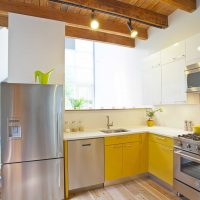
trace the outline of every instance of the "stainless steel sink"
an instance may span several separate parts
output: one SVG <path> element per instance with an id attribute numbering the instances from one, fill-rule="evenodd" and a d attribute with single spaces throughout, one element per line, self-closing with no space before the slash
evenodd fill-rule
<path id="1" fill-rule="evenodd" d="M 124 132 L 128 132 L 129 130 L 121 128 L 117 129 L 113 129 L 101 130 L 101 132 L 105 133 L 109 133 L 107 134 L 112 133 L 117 133 Z"/>

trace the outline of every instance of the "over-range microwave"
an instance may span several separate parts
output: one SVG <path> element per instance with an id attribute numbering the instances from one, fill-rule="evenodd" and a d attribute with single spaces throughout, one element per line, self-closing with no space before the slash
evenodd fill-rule
<path id="1" fill-rule="evenodd" d="M 190 93 L 200 93 L 200 63 L 197 63 L 187 66 L 185 71 L 187 83 L 187 92 Z"/>

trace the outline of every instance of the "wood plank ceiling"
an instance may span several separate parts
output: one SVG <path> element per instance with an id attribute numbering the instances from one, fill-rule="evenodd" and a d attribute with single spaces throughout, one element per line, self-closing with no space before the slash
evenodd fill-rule
<path id="1" fill-rule="evenodd" d="M 152 26 L 156 26 L 160 28 L 164 28 L 168 27 L 168 16 L 177 9 L 181 9 L 187 12 L 193 12 L 196 8 L 196 0 L 83 0 L 62 0 L 58 2 L 52 2 L 52 0 L 0 0 L 0 26 L 7 26 L 8 22 L 7 13 L 10 12 L 51 19 L 62 21 L 66 22 L 66 36 L 71 37 L 95 40 L 105 42 L 123 45 L 131 47 L 135 47 L 135 40 L 130 37 L 130 32 L 128 29 L 127 24 L 128 18 L 131 18 L 133 27 L 138 31 L 137 39 L 148 40 L 148 29 Z M 89 26 L 91 17 L 91 10 L 93 9 L 98 10 L 95 12 L 97 18 L 100 23 L 100 28 L 96 31 L 92 31 Z M 92 9 L 90 10 L 72 6 L 65 4 L 65 2 L 88 7 Z M 116 14 L 124 17 L 125 18 L 119 17 Z M 104 12 L 115 14 L 111 15 Z"/>

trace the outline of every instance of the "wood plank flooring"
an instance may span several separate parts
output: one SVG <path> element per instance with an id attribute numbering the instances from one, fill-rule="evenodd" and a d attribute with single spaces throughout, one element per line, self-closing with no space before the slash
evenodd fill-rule
<path id="1" fill-rule="evenodd" d="M 144 178 L 139 178 L 129 182 L 112 186 L 110 186 L 103 188 L 93 190 L 76 194 L 69 199 L 72 200 L 181 200 L 175 194 L 167 190 L 149 178 L 147 177 L 142 177 Z"/>

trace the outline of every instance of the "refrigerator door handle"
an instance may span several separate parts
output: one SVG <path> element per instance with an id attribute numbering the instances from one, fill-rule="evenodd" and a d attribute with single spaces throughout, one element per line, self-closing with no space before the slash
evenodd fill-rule
<path id="1" fill-rule="evenodd" d="M 58 186 L 61 187 L 61 168 L 60 170 L 61 167 L 60 160 L 58 160 Z"/>
<path id="2" fill-rule="evenodd" d="M 60 139 L 61 133 L 60 134 L 61 128 L 61 113 L 57 113 L 57 156 L 60 157 L 62 156 L 61 147 L 61 141 L 60 143 L 61 137 Z"/>

